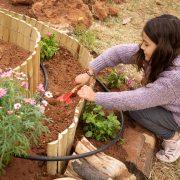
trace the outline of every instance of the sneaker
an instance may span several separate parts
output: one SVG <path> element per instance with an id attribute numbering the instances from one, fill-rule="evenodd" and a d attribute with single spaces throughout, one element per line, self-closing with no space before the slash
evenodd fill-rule
<path id="1" fill-rule="evenodd" d="M 176 161 L 180 156 L 180 139 L 176 140 L 164 140 L 163 142 L 164 150 L 160 150 L 160 151 L 156 153 L 156 157 L 160 160 L 164 162 L 171 163 Z"/>

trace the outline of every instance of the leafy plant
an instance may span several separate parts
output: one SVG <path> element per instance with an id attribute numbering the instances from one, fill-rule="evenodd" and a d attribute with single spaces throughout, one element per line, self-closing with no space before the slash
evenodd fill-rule
<path id="1" fill-rule="evenodd" d="M 120 123 L 117 119 L 117 115 L 116 117 L 113 112 L 111 112 L 107 114 L 103 111 L 102 106 L 95 105 L 94 103 L 87 103 L 85 107 L 85 110 L 82 118 L 86 125 L 84 126 L 85 136 L 88 137 L 95 138 L 96 140 L 105 141 L 111 138 L 114 138 L 120 128 Z"/>
<path id="2" fill-rule="evenodd" d="M 7 71 L 0 73 L 0 170 L 2 171 L 3 169 L 9 162 L 14 155 L 27 155 L 27 153 L 30 148 L 31 144 L 37 143 L 39 136 L 43 133 L 47 133 L 48 131 L 47 127 L 43 125 L 43 121 L 49 120 L 43 115 L 44 107 L 47 105 L 45 100 L 40 103 L 35 100 L 41 95 L 37 93 L 31 98 L 27 98 L 26 95 L 29 94 L 28 87 L 27 79 L 25 74 L 21 73 L 13 72 L 11 69 Z"/>
<path id="3" fill-rule="evenodd" d="M 41 50 L 40 55 L 41 60 L 47 60 L 53 57 L 55 54 L 59 49 L 59 45 L 55 38 L 56 37 L 54 33 L 50 34 L 52 33 L 47 33 L 47 35 L 43 37 L 42 38 L 40 42 L 40 46 Z"/>
<path id="4" fill-rule="evenodd" d="M 106 79 L 107 79 L 108 86 L 111 88 L 118 88 L 123 84 L 125 83 L 125 79 L 124 75 L 118 74 L 118 73 L 116 69 L 112 69 L 111 73 L 108 75 Z"/>
<path id="5" fill-rule="evenodd" d="M 88 29 L 83 25 L 77 25 L 74 30 L 74 33 L 77 39 L 84 45 L 88 48 L 92 50 L 93 50 L 96 44 L 96 36 L 94 32 Z"/>

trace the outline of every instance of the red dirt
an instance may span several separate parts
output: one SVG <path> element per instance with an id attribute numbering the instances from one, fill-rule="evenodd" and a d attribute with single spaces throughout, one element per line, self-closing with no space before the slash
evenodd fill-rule
<path id="1" fill-rule="evenodd" d="M 95 0 L 91 1 L 83 0 L 68 0 L 64 1 L 54 0 L 34 0 L 34 4 L 25 6 L 26 5 L 17 4 L 16 6 L 12 5 L 12 4 L 11 0 L 1 0 L 0 5 L 0 7 L 17 12 L 18 13 L 25 14 L 38 20 L 51 22 L 53 24 L 60 24 L 76 26 L 77 24 L 81 24 L 81 23 L 89 27 L 91 26 L 94 19 L 104 20 L 109 16 L 117 16 L 119 11 L 119 10 L 106 0 Z M 123 2 L 123 0 L 114 0 L 114 2 L 118 4 Z"/>
<path id="2" fill-rule="evenodd" d="M 21 64 L 27 59 L 30 54 L 30 52 L 14 44 L 0 40 L 0 69 L 5 70 L 6 68 L 10 68 L 11 67 L 12 69 L 20 65 Z"/>
<path id="3" fill-rule="evenodd" d="M 29 11 L 31 8 L 31 6 L 24 5 L 20 5 L 16 6 L 12 5 L 11 0 L 0 0 L 0 7 L 6 9 L 19 13 L 24 14 L 30 16 L 32 16 Z"/>
<path id="4" fill-rule="evenodd" d="M 71 98 L 72 102 L 72 103 L 68 104 L 63 102 L 57 101 L 56 100 L 57 96 L 61 95 L 67 92 L 70 92 L 74 87 L 74 81 L 75 77 L 83 71 L 78 61 L 74 58 L 72 56 L 67 50 L 62 47 L 60 49 L 52 59 L 45 62 L 45 66 L 47 70 L 48 74 L 48 91 L 51 91 L 55 97 L 48 100 L 49 104 L 47 107 L 45 111 L 45 115 L 53 120 L 54 121 L 50 123 L 46 123 L 51 133 L 47 136 L 43 136 L 41 139 L 41 143 L 38 145 L 41 146 L 53 140 L 56 140 L 58 136 L 58 133 L 61 132 L 67 128 L 73 122 L 74 112 L 76 106 L 80 99 L 76 96 Z"/>

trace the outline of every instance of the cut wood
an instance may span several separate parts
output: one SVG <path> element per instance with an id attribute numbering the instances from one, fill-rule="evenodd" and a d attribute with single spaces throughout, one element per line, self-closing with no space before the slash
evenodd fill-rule
<path id="1" fill-rule="evenodd" d="M 136 177 L 128 172 L 128 170 L 125 165 L 125 164 L 120 161 L 101 152 L 101 153 L 96 154 L 91 156 L 84 159 L 74 160 L 69 162 L 68 167 L 70 169 L 76 173 L 81 177 L 84 179 L 109 179 L 113 178 L 118 179 L 124 179 L 122 180 L 129 179 L 136 179 Z M 77 143 L 75 151 L 78 154 L 86 153 L 97 149 L 84 137 L 83 136 L 82 140 Z M 93 176 L 93 178 L 90 177 Z"/>
<path id="2" fill-rule="evenodd" d="M 68 171 L 70 170 L 72 175 L 73 174 L 76 176 L 74 177 L 78 177 L 78 175 L 83 179 L 101 180 L 111 180 L 113 179 L 108 176 L 108 175 L 101 172 L 94 167 L 89 164 L 86 160 L 81 158 L 82 159 L 71 160 L 68 165 L 69 168 L 66 170 Z M 67 171 L 66 173 L 68 174 Z"/>

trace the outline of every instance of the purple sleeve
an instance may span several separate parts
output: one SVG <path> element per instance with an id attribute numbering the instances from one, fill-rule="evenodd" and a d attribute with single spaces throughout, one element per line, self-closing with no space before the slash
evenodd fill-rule
<path id="1" fill-rule="evenodd" d="M 149 83 L 146 87 L 142 87 L 135 90 L 118 92 L 106 92 L 108 93 L 98 92 L 96 93 L 95 100 L 96 104 L 101 105 L 106 108 L 109 109 L 114 109 L 126 111 L 129 110 L 137 110 L 144 109 L 152 107 L 165 105 L 171 102 L 175 99 L 175 95 L 172 87 L 170 87 L 170 83 L 167 82 L 167 79 L 162 77 L 162 78 L 157 79 L 154 83 Z"/>
<path id="2" fill-rule="evenodd" d="M 96 73 L 97 73 L 101 70 L 106 67 L 111 67 L 115 66 L 120 63 L 129 64 L 134 63 L 130 61 L 132 56 L 133 55 L 139 50 L 139 46 L 136 44 L 124 44 L 122 45 L 117 45 L 112 47 L 108 49 L 107 50 L 92 61 L 90 62 L 89 67 Z"/>

